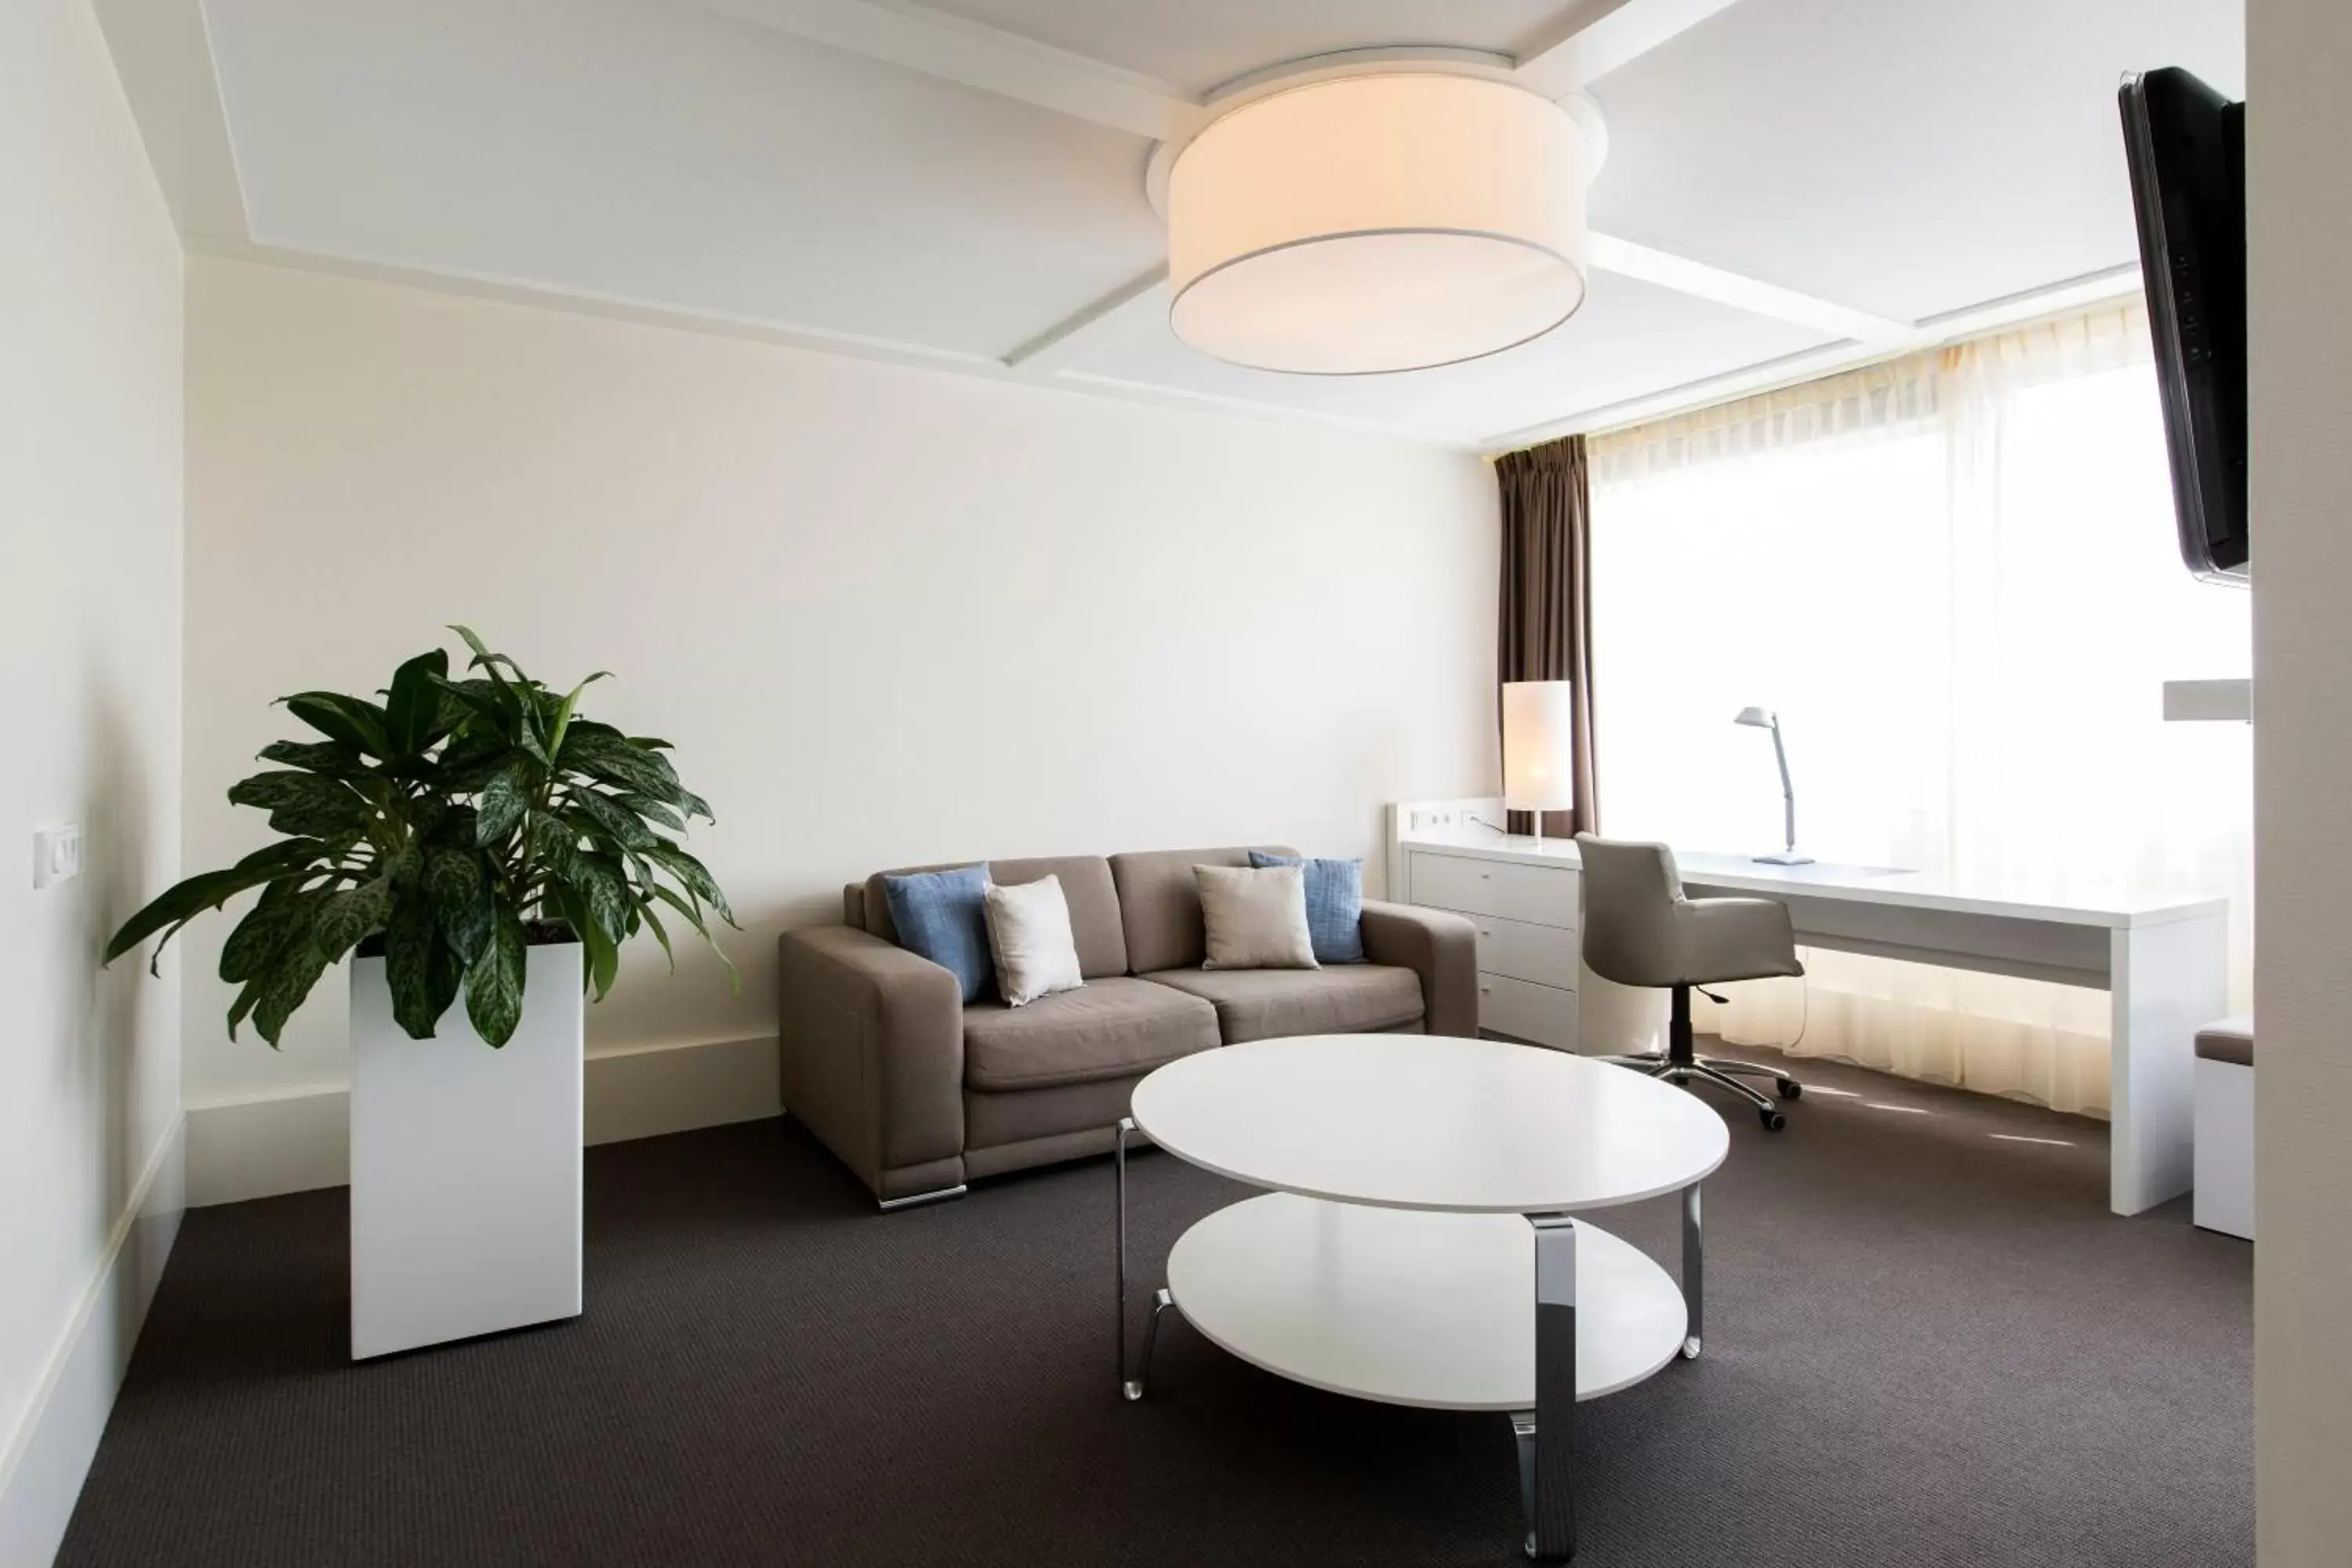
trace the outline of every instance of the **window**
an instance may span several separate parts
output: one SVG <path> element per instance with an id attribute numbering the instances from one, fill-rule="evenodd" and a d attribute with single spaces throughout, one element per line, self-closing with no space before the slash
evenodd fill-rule
<path id="1" fill-rule="evenodd" d="M 1781 803 L 1769 741 L 1729 719 L 1751 702 L 1780 711 L 1796 788 L 1800 847 L 1827 861 L 1921 868 L 2060 894 L 2120 884 L 2226 893 L 2233 900 L 2233 992 L 2250 991 L 2251 731 L 2247 726 L 2162 723 L 2161 682 L 2248 673 L 2250 595 L 2191 579 L 2178 560 L 2157 393 L 2137 310 L 2111 310 L 1594 441 L 1593 513 L 1596 751 L 1607 831 L 1709 849 L 1778 848 Z M 2098 1114 L 2106 1110 L 2106 997 L 2102 994 L 1819 952 L 1806 954 L 1810 981 L 1753 983 L 1702 1024 L 1738 1042 L 1782 1046 Z"/>

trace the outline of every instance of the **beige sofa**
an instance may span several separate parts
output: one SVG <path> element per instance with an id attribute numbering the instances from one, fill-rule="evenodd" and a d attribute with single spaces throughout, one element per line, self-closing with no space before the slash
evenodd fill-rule
<path id="1" fill-rule="evenodd" d="M 879 874 L 845 888 L 845 924 L 786 931 L 780 940 L 781 1078 L 783 1104 L 852 1168 L 887 1206 L 958 1192 L 970 1179 L 1108 1151 L 1134 1085 L 1154 1068 L 1196 1051 L 1256 1038 L 1317 1033 L 1399 1031 L 1476 1035 L 1475 934 L 1468 920 L 1444 912 L 1367 901 L 1360 927 L 1369 963 L 1309 970 L 1205 971 L 1204 928 L 1192 867 L 1249 865 L 1248 847 L 988 862 L 992 880 L 1009 885 L 1055 874 L 1066 894 L 1086 985 L 1013 1009 L 992 999 L 964 1005 L 953 973 L 897 945 Z"/>

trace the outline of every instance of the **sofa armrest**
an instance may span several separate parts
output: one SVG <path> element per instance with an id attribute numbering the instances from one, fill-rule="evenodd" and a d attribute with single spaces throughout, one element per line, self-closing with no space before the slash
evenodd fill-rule
<path id="1" fill-rule="evenodd" d="M 964 1137 L 962 1005 L 960 984 L 952 972 L 888 942 L 845 925 L 787 931 L 779 939 L 780 1083 L 784 1108 L 815 1133 L 884 1200 L 910 1194 L 891 1188 L 902 1185 L 919 1191 L 959 1184 Z M 951 1161 L 950 1172 L 916 1169 Z"/>
<path id="2" fill-rule="evenodd" d="M 1367 958 L 1373 963 L 1412 968 L 1420 977 L 1423 1000 L 1423 1028 L 1430 1034 L 1475 1038 L 1478 1032 L 1478 997 L 1475 926 L 1468 918 L 1450 911 L 1369 900 L 1363 904 L 1360 929 Z"/>

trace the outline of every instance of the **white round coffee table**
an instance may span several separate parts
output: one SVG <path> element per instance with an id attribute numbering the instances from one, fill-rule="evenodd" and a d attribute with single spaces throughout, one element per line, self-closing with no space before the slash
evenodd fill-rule
<path id="1" fill-rule="evenodd" d="M 1138 1085 L 1119 1136 L 1119 1363 L 1126 1397 L 1141 1398 L 1161 1311 L 1172 1304 L 1211 1342 L 1263 1369 L 1335 1394 L 1422 1407 L 1510 1413 L 1519 1439 L 1530 1552 L 1563 1556 L 1573 1542 L 1568 1458 L 1574 1402 L 1625 1389 L 1700 1347 L 1698 1184 L 1726 1158 L 1729 1134 L 1720 1115 L 1683 1089 L 1575 1055 L 1496 1041 L 1394 1035 L 1307 1037 L 1255 1042 L 1195 1054 L 1156 1070 Z M 1202 1218 L 1172 1248 L 1140 1363 L 1130 1375 L 1125 1345 L 1125 1143 L 1131 1128 L 1182 1160 L 1268 1191 Z M 1684 1194 L 1684 1279 L 1681 1286 L 1639 1250 L 1573 1214 L 1679 1192 Z"/>

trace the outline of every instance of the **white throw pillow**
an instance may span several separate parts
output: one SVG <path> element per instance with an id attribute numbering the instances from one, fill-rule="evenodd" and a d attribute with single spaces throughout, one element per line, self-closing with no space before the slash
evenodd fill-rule
<path id="1" fill-rule="evenodd" d="M 1057 877 L 1050 874 L 1037 881 L 1010 886 L 989 884 L 984 894 L 985 920 L 1000 991 L 1008 1005 L 1017 1007 L 1051 994 L 1080 988 L 1084 983 L 1076 952 L 1067 904 Z"/>
<path id="2" fill-rule="evenodd" d="M 1304 868 L 1297 867 L 1254 868 L 1194 866 L 1207 932 L 1205 969 L 1318 968 L 1306 908 Z"/>

